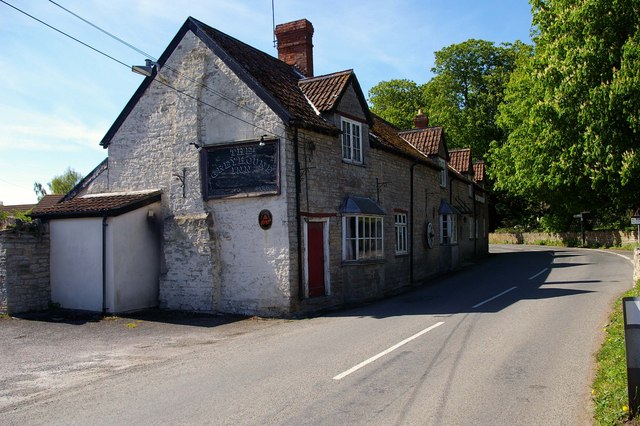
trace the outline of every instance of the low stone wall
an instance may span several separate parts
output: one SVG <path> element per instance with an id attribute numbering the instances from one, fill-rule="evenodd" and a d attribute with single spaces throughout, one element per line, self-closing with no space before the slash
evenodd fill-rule
<path id="1" fill-rule="evenodd" d="M 26 229 L 19 230 L 9 229 L 0 231 L 0 314 L 13 314 L 47 309 L 50 299 L 49 254 L 49 236 L 48 229 L 43 226 L 30 226 Z"/>
<path id="2" fill-rule="evenodd" d="M 582 243 L 580 232 L 555 233 L 551 233 L 529 232 L 531 233 L 493 233 L 489 235 L 489 244 L 538 244 L 543 241 L 546 242 L 555 242 L 559 245 L 578 246 Z M 637 236 L 636 232 L 607 231 L 585 231 L 585 243 L 589 246 L 606 246 L 604 247 L 618 246 L 626 244 L 633 244 L 637 242 Z"/>

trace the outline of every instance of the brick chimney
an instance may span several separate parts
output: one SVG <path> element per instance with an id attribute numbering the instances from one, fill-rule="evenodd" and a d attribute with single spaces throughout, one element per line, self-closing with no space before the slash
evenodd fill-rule
<path id="1" fill-rule="evenodd" d="M 305 19 L 277 25 L 275 29 L 275 35 L 277 40 L 278 52 L 278 58 L 289 65 L 296 66 L 299 71 L 307 77 L 313 77 L 313 51 L 312 38 L 314 31 L 313 24 Z"/>
<path id="2" fill-rule="evenodd" d="M 429 120 L 428 116 L 424 115 L 421 109 L 420 108 L 417 114 L 413 119 L 414 127 L 415 128 L 419 129 L 426 128 L 429 126 Z"/>

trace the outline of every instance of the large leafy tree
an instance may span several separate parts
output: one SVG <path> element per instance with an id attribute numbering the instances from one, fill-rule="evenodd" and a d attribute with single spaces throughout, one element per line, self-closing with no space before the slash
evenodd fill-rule
<path id="1" fill-rule="evenodd" d="M 636 0 L 532 0 L 533 20 L 537 33 L 534 37 L 535 49 L 533 57 L 520 61 L 510 81 L 500 113 L 499 123 L 508 136 L 506 143 L 494 144 L 491 150 L 489 174 L 494 179 L 496 188 L 536 201 L 548 207 L 553 214 L 565 217 L 585 209 L 599 216 L 602 221 L 615 222 L 626 210 L 639 203 L 640 179 L 640 61 L 640 3 Z"/>
<path id="2" fill-rule="evenodd" d="M 393 79 L 395 80 L 383 81 L 370 89 L 368 93 L 372 112 L 393 124 L 402 129 L 406 129 L 411 127 L 412 121 L 418 110 L 424 106 L 422 87 L 411 80 L 405 79 Z"/>
<path id="3" fill-rule="evenodd" d="M 428 103 L 428 111 L 432 123 L 445 126 L 447 134 L 447 142 L 450 147 L 471 147 L 476 157 L 483 158 L 493 140 L 503 140 L 503 133 L 496 123 L 498 108 L 503 99 L 505 87 L 514 68 L 517 56 L 530 53 L 530 47 L 520 42 L 499 45 L 483 40 L 470 39 L 464 42 L 446 47 L 435 53 L 435 65 L 432 71 L 435 75 L 424 87 L 425 97 Z"/>
<path id="4" fill-rule="evenodd" d="M 40 201 L 47 193 L 61 195 L 66 194 L 82 179 L 82 175 L 71 168 L 68 168 L 63 174 L 55 176 L 52 178 L 51 182 L 47 183 L 49 189 L 49 193 L 40 182 L 34 182 L 34 190 Z"/>
<path id="5" fill-rule="evenodd" d="M 435 66 L 431 69 L 435 76 L 424 85 L 419 85 L 410 80 L 393 80 L 380 82 L 369 91 L 369 99 L 372 111 L 402 129 L 410 128 L 414 117 L 420 107 L 429 116 L 431 125 L 442 125 L 446 130 L 448 147 L 471 147 L 476 158 L 483 158 L 492 140 L 502 140 L 503 132 L 496 124 L 498 105 L 502 102 L 505 87 L 518 56 L 530 53 L 531 47 L 519 42 L 497 46 L 489 41 L 471 39 L 464 42 L 446 47 L 435 53 Z"/>

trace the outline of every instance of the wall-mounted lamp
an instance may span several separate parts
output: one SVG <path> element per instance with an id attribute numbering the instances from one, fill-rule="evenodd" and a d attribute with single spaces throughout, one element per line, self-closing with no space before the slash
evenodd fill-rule
<path id="1" fill-rule="evenodd" d="M 260 137 L 260 139 L 259 146 L 261 147 L 265 146 L 265 142 L 264 138 L 269 135 L 265 134 Z"/>
<path id="2" fill-rule="evenodd" d="M 131 69 L 134 72 L 145 76 L 150 77 L 154 74 L 153 73 L 155 67 L 159 67 L 159 64 L 149 59 L 145 59 L 145 64 L 147 65 L 141 66 L 132 66 Z"/>

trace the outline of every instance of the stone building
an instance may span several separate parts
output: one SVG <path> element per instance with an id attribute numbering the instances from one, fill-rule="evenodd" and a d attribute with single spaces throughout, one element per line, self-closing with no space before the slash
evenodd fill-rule
<path id="1" fill-rule="evenodd" d="M 92 217 L 101 216 L 100 201 L 116 195 L 141 198 L 135 208 L 146 209 L 158 235 L 157 304 L 164 309 L 266 315 L 288 315 L 382 297 L 460 266 L 462 262 L 487 253 L 486 212 L 482 185 L 475 181 L 470 154 L 461 160 L 447 150 L 443 128 L 429 127 L 425 116 L 416 117 L 416 130 L 402 132 L 370 112 L 354 71 L 348 70 L 320 76 L 313 75 L 312 39 L 314 28 L 305 19 L 277 26 L 278 60 L 194 19 L 189 17 L 157 62 L 141 68 L 147 76 L 100 143 L 108 152 L 108 157 L 58 204 L 35 214 L 45 220 L 62 222 L 82 218 L 77 201 L 91 196 Z M 146 227 L 144 213 L 136 215 L 140 227 Z M 121 244 L 119 257 L 127 257 L 127 244 Z M 105 208 L 105 218 L 113 216 L 113 207 Z M 65 286 L 64 279 L 51 287 Z"/>

